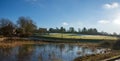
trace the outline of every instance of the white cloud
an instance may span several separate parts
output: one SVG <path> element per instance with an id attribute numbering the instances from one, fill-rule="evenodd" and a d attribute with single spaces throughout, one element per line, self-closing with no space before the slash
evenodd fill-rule
<path id="1" fill-rule="evenodd" d="M 99 20 L 98 22 L 99 24 L 94 25 L 101 30 L 103 30 L 107 32 L 113 33 L 114 32 L 120 33 L 120 27 L 119 29 L 120 25 L 120 12 L 116 12 L 116 14 L 112 15 L 114 17 L 110 18 L 112 17 L 109 17 L 110 20 Z"/>
<path id="2" fill-rule="evenodd" d="M 120 20 L 114 20 L 113 23 L 117 25 L 120 25 Z"/>
<path id="3" fill-rule="evenodd" d="M 65 26 L 70 25 L 66 22 L 63 22 L 62 25 Z"/>
<path id="4" fill-rule="evenodd" d="M 113 21 L 114 24 L 119 25 L 120 25 L 120 13 L 118 14 L 117 14 L 115 19 Z"/>
<path id="5" fill-rule="evenodd" d="M 98 23 L 103 24 L 107 24 L 111 22 L 107 20 L 106 20 L 99 20 Z"/>
<path id="6" fill-rule="evenodd" d="M 100 18 L 103 20 L 100 20 L 96 23 L 95 27 L 96 27 L 100 30 L 101 30 L 111 33 L 115 32 L 120 33 L 120 27 L 119 29 L 120 25 L 120 3 L 114 2 L 112 3 L 108 4 L 110 3 L 106 4 L 105 3 L 102 7 L 106 9 L 109 9 L 102 12 L 106 14 L 105 15 L 104 18 Z M 108 19 L 106 20 L 104 20 L 104 19 Z M 113 10 L 108 10 L 111 9 Z"/>
<path id="7" fill-rule="evenodd" d="M 110 24 L 98 24 L 94 26 L 100 30 L 100 31 L 104 31 L 110 33 L 117 32 L 115 33 L 120 33 L 120 27 L 119 29 L 120 26 L 119 25 L 115 25 L 112 23 L 108 23 Z"/>
<path id="8" fill-rule="evenodd" d="M 109 4 L 110 3 L 103 5 L 104 8 L 109 9 L 119 8 L 120 4 L 119 6 L 119 3 L 116 2 Z"/>
<path id="9" fill-rule="evenodd" d="M 99 20 L 98 23 L 101 24 L 111 24 L 116 25 L 120 25 L 120 14 L 113 15 L 116 17 L 113 18 L 108 18 L 112 20 Z"/>

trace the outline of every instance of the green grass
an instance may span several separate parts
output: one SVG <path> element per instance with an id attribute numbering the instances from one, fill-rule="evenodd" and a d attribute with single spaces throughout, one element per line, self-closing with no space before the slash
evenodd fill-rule
<path id="1" fill-rule="evenodd" d="M 109 36 L 95 35 L 81 35 L 81 36 L 73 34 L 65 34 L 57 33 L 53 33 L 55 34 L 43 35 L 41 36 L 48 37 L 61 38 L 65 38 L 78 39 L 91 39 L 104 40 L 117 40 L 119 38 L 115 37 Z"/>

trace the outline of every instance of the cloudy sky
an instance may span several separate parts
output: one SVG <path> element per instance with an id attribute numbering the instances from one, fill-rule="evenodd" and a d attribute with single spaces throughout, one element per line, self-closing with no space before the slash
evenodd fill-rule
<path id="1" fill-rule="evenodd" d="M 48 27 L 46 28 L 55 27 L 60 27 L 62 26 L 67 28 L 70 27 L 81 28 L 85 27 L 90 28 L 96 28 L 100 31 L 104 31 L 112 33 L 115 32 L 120 33 L 120 0 L 0 0 L 0 18 L 8 18 L 14 22 L 16 22 L 18 19 L 18 17 L 23 16 L 31 17 L 31 19 L 33 19 L 39 27 Z"/>

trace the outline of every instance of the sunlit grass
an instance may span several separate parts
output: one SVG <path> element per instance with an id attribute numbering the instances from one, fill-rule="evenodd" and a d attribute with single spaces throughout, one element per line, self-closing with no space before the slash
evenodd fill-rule
<path id="1" fill-rule="evenodd" d="M 62 38 L 66 38 L 79 39 L 95 39 L 102 40 L 100 39 L 105 40 L 117 40 L 118 38 L 117 37 L 107 36 L 95 35 L 81 35 L 69 34 L 56 33 L 54 34 L 44 35 L 42 36 L 49 37 Z"/>

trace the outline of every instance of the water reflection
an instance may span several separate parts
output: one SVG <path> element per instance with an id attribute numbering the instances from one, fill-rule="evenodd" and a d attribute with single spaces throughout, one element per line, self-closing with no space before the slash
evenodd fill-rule
<path id="1" fill-rule="evenodd" d="M 97 53 L 95 52 L 100 50 L 93 49 L 95 50 L 81 46 L 76 45 L 62 44 L 42 44 L 40 45 L 30 45 L 18 46 L 11 48 L 0 48 L 0 61 L 73 61 L 76 57 L 81 56 L 83 56 L 87 54 L 92 54 Z"/>
<path id="2" fill-rule="evenodd" d="M 31 60 L 34 50 L 35 50 L 34 46 L 26 46 L 28 45 L 19 47 L 18 53 L 16 57 L 17 59 L 17 61 L 32 61 L 32 58 Z"/>

